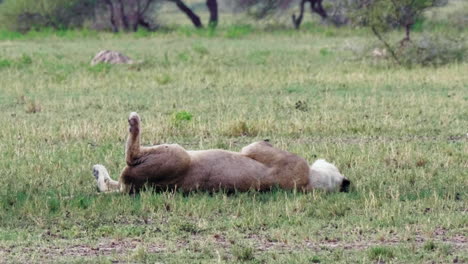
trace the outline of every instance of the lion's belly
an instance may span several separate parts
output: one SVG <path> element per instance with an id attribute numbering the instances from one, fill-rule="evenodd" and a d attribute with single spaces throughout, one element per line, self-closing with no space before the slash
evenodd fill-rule
<path id="1" fill-rule="evenodd" d="M 232 190 L 245 191 L 250 189 L 259 190 L 265 190 L 270 188 L 275 185 L 277 181 L 273 178 L 272 169 L 267 167 L 263 164 L 250 158 L 244 156 L 238 153 L 221 150 L 209 150 L 205 151 L 187 151 L 191 157 L 191 164 L 189 169 L 183 179 L 177 186 L 186 191 L 197 190 L 214 191 L 221 190 L 234 191 Z"/>

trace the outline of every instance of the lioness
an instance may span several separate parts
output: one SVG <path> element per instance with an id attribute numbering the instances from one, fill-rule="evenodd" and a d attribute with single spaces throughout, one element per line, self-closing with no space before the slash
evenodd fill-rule
<path id="1" fill-rule="evenodd" d="M 296 189 L 302 191 L 309 191 L 315 188 L 331 191 L 347 191 L 350 181 L 340 174 L 339 170 L 333 165 L 323 160 L 317 160 L 310 167 L 305 159 L 293 154 L 274 147 L 266 141 L 258 142 L 248 145 L 239 152 L 234 152 L 216 149 L 196 151 L 188 151 L 176 144 L 166 144 L 148 147 L 140 146 L 140 117 L 134 112 L 129 115 L 129 133 L 126 145 L 126 166 L 120 176 L 119 181 L 112 180 L 104 166 L 98 164 L 93 166 L 93 174 L 97 181 L 97 187 L 100 192 L 107 192 L 118 191 L 126 193 L 132 193 L 140 191 L 145 184 L 156 189 L 169 190 L 180 190 L 187 192 L 196 190 L 209 191 L 245 191 L 252 190 L 265 191 L 277 187 L 288 190 Z"/>

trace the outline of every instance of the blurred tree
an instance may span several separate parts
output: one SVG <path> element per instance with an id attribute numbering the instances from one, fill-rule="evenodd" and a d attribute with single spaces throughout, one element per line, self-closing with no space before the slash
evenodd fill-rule
<path id="1" fill-rule="evenodd" d="M 181 11 L 186 14 L 196 28 L 203 28 L 203 24 L 199 16 L 181 0 L 168 0 L 166 1 L 174 2 Z M 214 28 L 217 26 L 218 22 L 218 7 L 217 0 L 207 0 L 206 5 L 210 14 L 209 22 L 209 26 Z"/>
<path id="2" fill-rule="evenodd" d="M 275 12 L 289 8 L 292 4 L 298 2 L 294 0 L 237 0 L 237 6 L 241 8 L 249 9 L 249 12 L 256 18 L 260 19 Z M 300 11 L 299 16 L 292 14 L 292 20 L 295 28 L 298 29 L 301 25 L 305 10 L 306 3 L 310 3 L 311 11 L 315 13 L 319 14 L 322 19 L 326 19 L 328 15 L 326 11 L 322 5 L 323 0 L 300 0 L 299 5 Z"/>
<path id="3" fill-rule="evenodd" d="M 94 12 L 89 12 L 97 6 L 98 0 L 3 0 L 0 5 L 0 25 L 9 30 L 24 32 L 37 28 L 42 28 L 47 27 L 56 29 L 60 29 L 81 26 L 85 20 L 94 16 Z"/>
<path id="4" fill-rule="evenodd" d="M 209 26 L 214 28 L 215 27 L 217 26 L 218 22 L 218 7 L 217 0 L 207 0 L 206 3 L 207 6 L 210 14 L 209 22 Z"/>
<path id="5" fill-rule="evenodd" d="M 355 10 L 356 13 L 354 19 L 356 20 L 362 25 L 370 27 L 375 36 L 385 45 L 396 62 L 400 63 L 394 47 L 385 39 L 383 33 L 394 28 L 403 28 L 405 31 L 405 36 L 400 42 L 400 46 L 403 47 L 406 43 L 411 41 L 410 33 L 413 26 L 416 22 L 422 18 L 423 12 L 429 8 L 438 7 L 447 4 L 448 0 L 354 0 Z"/>
<path id="6" fill-rule="evenodd" d="M 181 11 L 186 14 L 188 18 L 192 21 L 193 25 L 197 28 L 202 28 L 203 26 L 199 16 L 192 11 L 182 0 L 169 0 L 167 1 L 174 2 Z"/>
<path id="7" fill-rule="evenodd" d="M 0 25 L 7 29 L 11 30 L 24 32 L 34 29 L 49 27 L 57 29 L 62 28 L 81 27 L 86 19 L 91 20 L 101 17 L 110 22 L 111 28 L 113 32 L 125 31 L 129 32 L 136 31 L 141 27 L 150 30 L 155 28 L 152 16 L 160 3 L 169 1 L 175 3 L 179 9 L 189 17 L 197 29 L 203 27 L 200 17 L 196 14 L 181 0 L 0 0 Z M 210 14 L 208 26 L 212 27 L 216 27 L 218 23 L 218 7 L 217 0 L 206 0 L 206 5 Z"/>
<path id="8" fill-rule="evenodd" d="M 148 14 L 153 11 L 156 5 L 162 1 L 159 0 L 103 0 L 107 6 L 110 13 L 110 23 L 111 23 L 113 32 L 124 31 L 137 31 L 140 26 L 146 29 L 151 30 L 152 26 L 151 20 Z"/>
<path id="9" fill-rule="evenodd" d="M 381 32 L 386 31 L 392 28 L 403 28 L 405 31 L 405 36 L 401 42 L 403 43 L 411 40 L 410 35 L 412 26 L 414 25 L 417 20 L 421 19 L 423 12 L 429 8 L 441 6 L 447 4 L 448 0 L 357 0 L 356 3 L 359 9 L 356 9 L 357 13 L 364 17 L 361 19 L 364 20 L 366 25 L 370 26 L 372 30 Z"/>
<path id="10" fill-rule="evenodd" d="M 110 20 L 113 32 L 117 32 L 122 29 L 125 31 L 136 31 L 140 26 L 148 29 L 152 29 L 151 24 L 152 24 L 148 14 L 152 11 L 154 11 L 154 7 L 158 4 L 164 1 L 164 0 L 103 0 L 108 7 L 110 14 Z M 195 27 L 202 28 L 203 24 L 200 18 L 190 7 L 185 4 L 183 0 L 165 0 L 166 1 L 175 3 L 178 8 L 189 18 Z M 210 27 L 216 27 L 218 22 L 218 9 L 217 0 L 207 0 L 206 5 L 210 13 L 209 24 Z"/>
<path id="11" fill-rule="evenodd" d="M 322 4 L 323 0 L 301 0 L 300 5 L 300 13 L 298 17 L 297 18 L 295 14 L 292 15 L 292 19 L 295 29 L 299 29 L 300 26 L 303 18 L 303 15 L 306 3 L 309 2 L 311 7 L 312 11 L 318 14 L 323 18 L 321 19 L 325 19 L 328 17 L 327 13 L 323 7 Z"/>

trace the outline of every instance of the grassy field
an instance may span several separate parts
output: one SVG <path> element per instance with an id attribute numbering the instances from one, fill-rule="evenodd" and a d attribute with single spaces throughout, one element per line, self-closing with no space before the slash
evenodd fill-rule
<path id="1" fill-rule="evenodd" d="M 223 262 L 284 263 L 468 263 L 467 211 L 468 171 L 468 64 L 457 64 L 436 68 L 397 69 L 373 58 L 359 59 L 356 55 L 375 41 L 366 32 L 318 26 L 300 31 L 279 30 L 259 31 L 249 26 L 223 26 L 218 32 L 196 31 L 185 27 L 165 33 L 126 35 L 99 34 L 91 32 L 65 32 L 47 35 L 4 36 L 0 44 L 0 172 L 3 182 L 0 192 L 0 262 L 11 263 L 51 262 L 64 263 L 98 262 L 199 263 Z M 116 179 L 124 164 L 124 143 L 127 131 L 127 117 L 130 111 L 138 111 L 143 119 L 143 141 L 146 145 L 177 142 L 188 149 L 222 148 L 236 151 L 251 142 L 268 138 L 275 145 L 300 155 L 311 161 L 321 157 L 334 162 L 353 183 L 351 193 L 302 193 L 275 191 L 268 193 L 239 193 L 234 195 L 197 193 L 190 194 L 145 192 L 135 197 L 116 194 L 98 195 L 90 168 L 97 163 L 105 164 Z M 101 49 L 118 50 L 140 62 L 136 66 L 89 66 L 90 59 Z"/>

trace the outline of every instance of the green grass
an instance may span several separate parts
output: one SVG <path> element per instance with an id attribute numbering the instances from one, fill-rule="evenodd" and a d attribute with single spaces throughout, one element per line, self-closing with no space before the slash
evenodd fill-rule
<path id="1" fill-rule="evenodd" d="M 356 60 L 349 47 L 359 49 L 375 41 L 361 31 L 356 36 L 348 29 L 261 32 L 245 26 L 232 26 L 214 32 L 189 30 L 160 33 L 141 32 L 136 35 L 90 34 L 83 38 L 74 36 L 1 37 L 0 46 L 0 174 L 4 180 L 0 193 L 0 258 L 6 262 L 40 262 L 79 263 L 88 261 L 102 263 L 120 262 L 207 263 L 219 262 L 282 263 L 363 263 L 384 261 L 388 263 L 467 262 L 467 236 L 466 202 L 468 167 L 467 129 L 468 125 L 468 63 L 454 64 L 438 68 L 396 68 L 371 59 Z M 335 163 L 353 183 L 350 193 L 327 194 L 319 192 L 305 194 L 278 190 L 269 193 L 207 194 L 154 193 L 144 192 L 137 197 L 115 194 L 97 195 L 91 170 L 92 164 L 101 163 L 108 167 L 114 179 L 124 167 L 124 144 L 127 131 L 127 116 L 132 110 L 142 114 L 143 144 L 178 143 L 189 149 L 223 148 L 235 151 L 254 141 L 268 138 L 276 146 L 301 155 L 311 162 L 317 158 L 325 158 Z M 89 65 L 91 59 L 100 49 L 115 49 L 141 63 L 129 66 Z"/>

